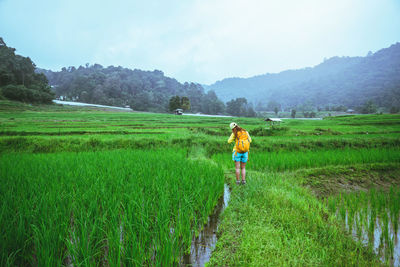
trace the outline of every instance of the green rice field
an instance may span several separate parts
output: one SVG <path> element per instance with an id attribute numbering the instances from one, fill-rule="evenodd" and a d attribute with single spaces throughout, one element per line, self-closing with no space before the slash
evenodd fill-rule
<path id="1" fill-rule="evenodd" d="M 224 193 L 224 184 L 231 188 L 229 204 L 218 219 L 217 241 L 205 266 L 361 266 L 400 266 L 399 224 L 400 162 L 400 114 L 328 117 L 321 120 L 285 119 L 281 125 L 269 128 L 261 118 L 209 117 L 113 111 L 89 107 L 35 106 L 0 100 L 0 266 L 170 266 L 189 265 L 182 259 L 190 252 L 194 237 L 199 236 Z M 247 165 L 247 185 L 236 186 L 232 158 L 232 144 L 226 143 L 230 133 L 229 124 L 232 120 L 247 130 L 253 139 Z"/>
<path id="2" fill-rule="evenodd" d="M 347 231 L 351 233 L 358 240 L 368 246 L 370 246 L 381 259 L 388 264 L 399 265 L 399 249 L 400 245 L 399 242 L 400 234 L 399 230 L 400 210 L 400 187 L 390 187 L 389 192 L 374 188 L 367 192 L 361 191 L 349 194 L 343 194 L 328 197 L 325 201 L 330 211 L 335 214 L 346 226 Z"/>
<path id="3" fill-rule="evenodd" d="M 89 152 L 62 152 L 51 154 L 20 154 L 2 155 L 0 159 L 0 167 L 2 171 L 1 202 L 1 260 L 2 264 L 19 265 L 57 266 L 70 262 L 79 265 L 96 265 L 100 263 L 106 263 L 113 266 L 122 264 L 149 265 L 155 263 L 162 266 L 171 265 L 179 261 L 181 254 L 189 249 L 194 229 L 204 224 L 217 201 L 224 183 L 222 170 L 216 166 L 186 159 L 186 150 L 171 150 L 162 149 L 149 151 L 141 150 L 114 150 L 101 153 Z"/>

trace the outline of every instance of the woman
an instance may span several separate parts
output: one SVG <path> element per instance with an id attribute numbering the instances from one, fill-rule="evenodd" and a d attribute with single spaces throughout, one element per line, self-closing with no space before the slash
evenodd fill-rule
<path id="1" fill-rule="evenodd" d="M 232 122 L 229 127 L 232 129 L 232 133 L 228 140 L 228 143 L 235 141 L 235 145 L 233 149 L 232 159 L 235 163 L 236 175 L 236 184 L 240 185 L 241 184 L 246 184 L 246 172 L 245 168 L 248 158 L 249 148 L 252 141 L 250 136 L 246 130 L 238 126 L 236 123 Z M 240 171 L 241 170 L 242 180 L 240 183 Z"/>

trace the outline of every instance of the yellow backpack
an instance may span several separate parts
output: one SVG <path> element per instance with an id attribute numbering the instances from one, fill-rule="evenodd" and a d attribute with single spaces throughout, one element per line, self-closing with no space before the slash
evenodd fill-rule
<path id="1" fill-rule="evenodd" d="M 240 131 L 236 133 L 238 134 L 237 135 L 236 152 L 239 153 L 244 153 L 249 151 L 250 146 L 250 142 L 248 138 L 248 135 L 246 131 Z"/>

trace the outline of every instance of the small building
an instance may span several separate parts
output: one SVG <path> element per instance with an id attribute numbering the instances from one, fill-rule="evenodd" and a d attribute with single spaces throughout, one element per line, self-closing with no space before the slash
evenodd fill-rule
<path id="1" fill-rule="evenodd" d="M 273 118 L 267 118 L 263 121 L 266 121 L 267 125 L 268 126 L 272 126 L 270 127 L 277 125 L 279 126 L 282 121 L 281 119 Z"/>
<path id="2" fill-rule="evenodd" d="M 352 114 L 356 113 L 355 112 L 355 110 L 351 109 L 349 109 L 345 112 Z"/>
<path id="3" fill-rule="evenodd" d="M 175 115 L 182 115 L 183 113 L 183 109 L 176 109 L 174 112 Z"/>

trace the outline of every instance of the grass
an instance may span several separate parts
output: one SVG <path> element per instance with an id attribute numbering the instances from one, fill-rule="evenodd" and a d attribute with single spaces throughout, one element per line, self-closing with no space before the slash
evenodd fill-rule
<path id="1" fill-rule="evenodd" d="M 229 123 L 234 121 L 249 131 L 253 139 L 248 168 L 248 184 L 244 187 L 233 187 L 230 203 L 224 213 L 218 234 L 219 240 L 208 266 L 355 265 L 380 265 L 372 247 L 353 237 L 346 227 L 346 223 L 338 214 L 328 200 L 349 194 L 367 194 L 373 189 L 397 192 L 400 182 L 399 150 L 400 146 L 400 115 L 376 115 L 331 117 L 320 120 L 306 120 L 286 119 L 280 127 L 266 128 L 263 118 L 222 118 L 182 116 L 163 114 L 107 111 L 97 108 L 30 105 L 0 100 L 0 218 L 1 224 L 0 265 L 137 265 L 170 266 L 179 264 L 181 255 L 190 247 L 191 240 L 211 212 L 223 188 L 223 168 L 230 183 L 234 177 L 227 169 L 233 169 L 230 153 L 232 146 L 226 142 L 230 134 Z M 346 207 L 361 206 L 353 200 L 347 202 L 336 201 L 338 210 L 344 202 Z"/>
<path id="2" fill-rule="evenodd" d="M 367 192 L 359 191 L 332 196 L 325 199 L 325 202 L 331 213 L 336 214 L 336 217 L 340 219 L 345 226 L 347 231 L 355 236 L 356 239 L 367 244 L 381 257 L 385 263 L 392 265 L 396 261 L 400 260 L 399 255 L 394 258 L 394 247 L 399 245 L 397 239 L 400 217 L 400 186 L 392 187 L 387 191 L 373 188 Z"/>
<path id="3" fill-rule="evenodd" d="M 249 172 L 247 186 L 233 187 L 230 203 L 223 216 L 223 220 L 219 230 L 219 237 L 216 248 L 207 266 L 322 266 L 361 265 L 367 266 L 379 265 L 378 261 L 372 251 L 361 244 L 353 241 L 350 236 L 346 235 L 333 216 L 328 213 L 328 209 L 299 184 L 298 180 L 290 176 L 277 173 L 271 173 Z M 234 178 L 230 176 L 230 182 L 234 185 Z"/>
<path id="4" fill-rule="evenodd" d="M 193 234 L 193 230 L 204 224 L 223 190 L 223 174 L 221 169 L 214 165 L 201 161 L 193 161 L 186 159 L 187 151 L 183 150 L 165 150 L 141 151 L 118 150 L 100 153 L 92 152 L 44 154 L 17 154 L 0 157 L 0 181 L 2 185 L 0 189 L 1 209 L 0 216 L 1 230 L 0 259 L 1 265 L 27 265 L 50 266 L 62 265 L 68 262 L 78 265 L 97 265 L 106 262 L 111 265 L 169 265 L 179 262 L 181 255 L 188 251 Z"/>
<path id="5" fill-rule="evenodd" d="M 102 150 L 121 148 L 127 143 L 131 148 L 136 145 L 158 143 L 160 139 L 162 144 L 168 143 L 175 146 L 180 143 L 182 148 L 187 148 L 187 144 L 191 142 L 207 146 L 208 155 L 229 150 L 229 145 L 225 144 L 230 132 L 228 126 L 231 121 L 235 121 L 247 129 L 254 138 L 252 148 L 253 152 L 268 151 L 294 151 L 347 148 L 367 148 L 398 147 L 400 143 L 400 115 L 374 115 L 330 118 L 314 121 L 288 119 L 279 127 L 271 129 L 265 127 L 262 118 L 221 118 L 186 116 L 177 116 L 166 114 L 123 112 L 109 112 L 87 108 L 61 107 L 57 105 L 45 106 L 30 106 L 9 101 L 0 101 L 0 106 L 4 109 L 0 113 L 0 153 L 28 151 L 35 152 L 90 151 L 91 149 Z M 87 145 L 88 138 L 92 140 L 91 145 Z M 383 122 L 382 125 L 370 122 Z M 13 105 L 20 109 L 9 107 Z M 52 144 L 49 148 L 49 139 Z"/>
<path id="6" fill-rule="evenodd" d="M 291 152 L 287 152 L 249 153 L 249 164 L 252 169 L 263 171 L 274 171 L 279 172 L 299 169 L 304 168 L 311 168 L 336 165 L 347 165 L 357 163 L 391 162 L 400 163 L 400 150 L 396 148 L 394 149 L 358 149 L 330 150 L 301 151 Z M 231 165 L 229 155 L 225 154 L 217 154 L 213 156 L 214 160 L 227 167 Z"/>

